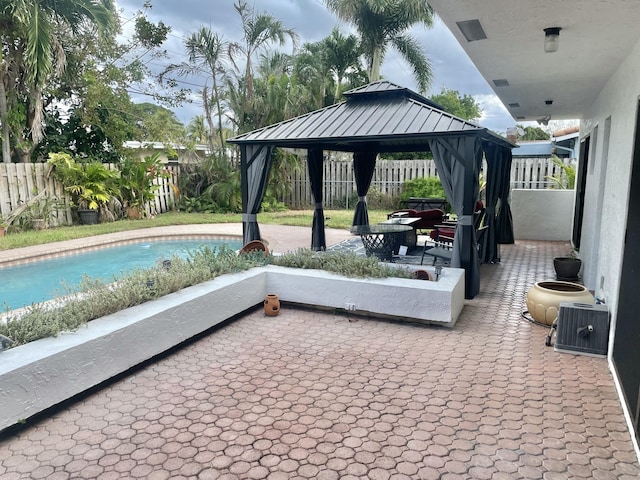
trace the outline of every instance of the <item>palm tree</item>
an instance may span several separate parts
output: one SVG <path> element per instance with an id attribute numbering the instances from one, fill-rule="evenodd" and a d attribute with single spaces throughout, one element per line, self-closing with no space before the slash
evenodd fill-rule
<path id="1" fill-rule="evenodd" d="M 354 25 L 360 35 L 361 45 L 368 62 L 370 81 L 380 80 L 380 67 L 385 54 L 390 45 L 397 49 L 412 68 L 420 91 L 424 93 L 428 90 L 431 79 L 431 68 L 429 63 L 416 40 L 405 32 L 416 23 L 422 23 L 428 28 L 432 26 L 434 13 L 426 0 L 325 0 L 325 4 L 341 19 Z"/>
<path id="2" fill-rule="evenodd" d="M 198 115 L 193 117 L 187 126 L 187 137 L 195 143 L 203 143 L 208 141 L 208 130 L 205 124 L 204 116 Z"/>
<path id="3" fill-rule="evenodd" d="M 337 27 L 321 42 L 323 48 L 329 70 L 333 75 L 335 84 L 334 101 L 339 101 L 341 93 L 341 86 L 347 75 L 350 70 L 354 72 L 360 70 L 360 61 L 361 51 L 359 47 L 357 38 L 354 35 L 344 36 Z"/>
<path id="4" fill-rule="evenodd" d="M 238 0 L 234 7 L 240 16 L 242 21 L 243 45 L 236 42 L 230 45 L 231 59 L 237 69 L 237 65 L 234 58 L 234 54 L 238 52 L 242 53 L 245 61 L 245 66 L 244 75 L 247 101 L 251 101 L 253 94 L 253 73 L 252 68 L 254 55 L 258 52 L 266 47 L 269 43 L 276 42 L 280 45 L 284 45 L 287 37 L 289 37 L 295 45 L 298 37 L 294 30 L 285 28 L 282 22 L 267 14 L 256 14 L 247 4 L 244 0 Z"/>
<path id="5" fill-rule="evenodd" d="M 218 120 L 218 127 L 217 129 L 221 147 L 224 143 L 224 139 L 222 131 L 222 113 L 221 92 L 218 82 L 218 75 L 225 73 L 224 61 L 228 59 L 228 53 L 229 43 L 220 35 L 211 31 L 210 28 L 202 27 L 199 32 L 193 34 L 185 41 L 185 45 L 187 52 L 189 61 L 192 66 L 192 72 L 199 70 L 206 69 L 212 80 L 212 98 L 215 102 Z M 213 133 L 213 126 L 210 120 L 210 113 L 208 89 L 204 88 L 202 94 L 210 130 Z"/>
<path id="6" fill-rule="evenodd" d="M 66 61 L 60 33 L 68 29 L 72 32 L 79 33 L 97 28 L 98 32 L 103 35 L 114 32 L 117 25 L 117 18 L 113 0 L 0 0 L 0 24 L 2 32 L 2 50 L 4 55 L 0 57 L 0 122 L 3 126 L 3 162 L 10 162 L 9 141 L 10 118 L 13 109 L 17 108 L 19 100 L 16 90 L 27 98 L 26 120 L 23 124 L 30 132 L 32 143 L 36 144 L 42 139 L 43 129 L 43 89 L 52 76 L 60 76 L 64 70 Z M 15 131 L 20 131 L 18 126 L 14 125 Z"/>

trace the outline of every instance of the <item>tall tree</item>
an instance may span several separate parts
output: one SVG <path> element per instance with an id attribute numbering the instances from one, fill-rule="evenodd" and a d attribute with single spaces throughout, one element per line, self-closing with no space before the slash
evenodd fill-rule
<path id="1" fill-rule="evenodd" d="M 204 116 L 198 115 L 191 119 L 187 126 L 187 130 L 186 131 L 188 139 L 196 144 L 202 144 L 208 141 L 209 134 L 205 122 Z"/>
<path id="2" fill-rule="evenodd" d="M 482 111 L 480 104 L 471 96 L 467 94 L 462 95 L 456 90 L 443 88 L 439 94 L 433 95 L 429 98 L 443 107 L 445 111 L 460 118 L 467 120 L 477 120 L 481 117 Z"/>
<path id="3" fill-rule="evenodd" d="M 238 52 L 242 54 L 245 62 L 244 73 L 246 96 L 249 101 L 253 98 L 253 57 L 271 43 L 277 43 L 281 46 L 285 44 L 287 37 L 296 45 L 298 37 L 294 30 L 286 28 L 281 21 L 266 13 L 256 14 L 254 10 L 247 5 L 246 1 L 242 0 L 238 0 L 234 7 L 240 16 L 242 23 L 242 34 L 243 38 L 242 43 L 234 42 L 231 46 L 231 59 L 237 67 L 235 60 L 235 56 Z"/>
<path id="4" fill-rule="evenodd" d="M 210 133 L 217 131 L 220 145 L 224 144 L 223 127 L 223 116 L 221 80 L 224 76 L 226 70 L 225 63 L 229 57 L 229 42 L 225 40 L 223 36 L 216 33 L 207 27 L 201 27 L 201 29 L 187 37 L 185 41 L 185 47 L 189 61 L 180 65 L 171 65 L 164 71 L 163 75 L 175 70 L 181 75 L 201 75 L 205 73 L 210 77 L 212 84 L 211 94 L 209 88 L 206 84 L 200 92 Z M 215 104 L 217 119 L 217 129 L 213 123 L 211 112 L 211 101 Z M 207 142 L 210 148 L 214 148 L 212 139 L 208 137 Z"/>
<path id="5" fill-rule="evenodd" d="M 434 12 L 426 0 L 325 0 L 325 4 L 341 19 L 354 25 L 359 33 L 363 51 L 368 63 L 370 81 L 380 80 L 380 68 L 387 50 L 391 45 L 398 51 L 412 68 L 420 91 L 425 93 L 430 85 L 432 74 L 430 65 L 418 42 L 411 35 L 407 34 L 407 30 L 416 24 L 421 23 L 428 28 L 432 27 Z"/>
<path id="6" fill-rule="evenodd" d="M 101 36 L 113 33 L 118 25 L 113 0 L 0 0 L 0 19 L 2 50 L 0 61 L 0 121 L 3 127 L 3 162 L 10 162 L 11 135 L 15 136 L 14 144 L 23 160 L 28 159 L 33 146 L 43 138 L 43 91 L 52 77 L 59 77 L 64 71 L 66 64 L 65 46 L 62 41 L 65 32 L 69 31 L 76 34 L 96 29 Z M 26 129 L 28 137 L 22 135 Z"/>

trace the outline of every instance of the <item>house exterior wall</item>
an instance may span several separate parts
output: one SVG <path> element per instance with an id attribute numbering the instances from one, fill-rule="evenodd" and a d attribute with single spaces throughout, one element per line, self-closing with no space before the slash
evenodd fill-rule
<path id="1" fill-rule="evenodd" d="M 515 240 L 569 241 L 571 237 L 571 231 L 575 190 L 541 189 L 512 189 L 511 194 L 511 208 L 512 214 Z M 567 251 L 567 255 L 571 252 Z"/>
<path id="2" fill-rule="evenodd" d="M 581 139 L 591 134 L 590 166 L 587 170 L 587 181 L 580 253 L 584 267 L 584 284 L 596 293 L 596 297 L 605 299 L 611 313 L 611 341 L 615 333 L 616 317 L 624 248 L 624 241 L 627 218 L 637 105 L 640 94 L 640 41 L 635 46 L 613 76 L 609 80 L 591 106 L 586 109 L 581 125 Z M 607 143 L 602 141 L 604 136 L 606 120 L 609 116 L 611 126 L 607 152 L 603 151 Z"/>

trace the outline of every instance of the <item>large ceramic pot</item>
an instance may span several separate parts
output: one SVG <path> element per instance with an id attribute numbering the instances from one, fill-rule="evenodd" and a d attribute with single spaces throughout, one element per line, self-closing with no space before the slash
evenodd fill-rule
<path id="1" fill-rule="evenodd" d="M 553 323 L 557 317 L 560 302 L 571 302 L 591 304 L 596 303 L 592 294 L 582 285 L 570 282 L 550 280 L 536 283 L 527 291 L 526 302 L 527 308 L 532 318 L 538 322 L 549 325 Z"/>

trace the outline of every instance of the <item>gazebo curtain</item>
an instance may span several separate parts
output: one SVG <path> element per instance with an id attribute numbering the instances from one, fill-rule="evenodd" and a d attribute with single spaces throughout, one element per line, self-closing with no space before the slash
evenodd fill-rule
<path id="1" fill-rule="evenodd" d="M 458 222 L 454 239 L 451 266 L 465 269 L 465 298 L 474 298 L 479 292 L 480 281 L 479 260 L 476 237 L 473 222 L 473 216 L 479 193 L 479 187 L 478 178 L 482 160 L 482 147 L 480 138 L 473 136 L 460 136 L 458 137 L 438 137 L 428 141 L 429 143 L 443 188 L 458 218 Z"/>
<path id="2" fill-rule="evenodd" d="M 353 154 L 354 170 L 358 199 L 356 206 L 352 226 L 363 225 L 369 224 L 366 196 L 370 186 L 375 168 L 377 153 L 373 152 L 368 152 L 358 151 Z"/>
<path id="3" fill-rule="evenodd" d="M 509 200 L 510 192 L 510 177 L 512 162 L 512 149 L 502 149 L 502 160 L 500 163 L 500 172 L 501 178 L 499 194 L 499 206 L 496 221 L 496 229 L 497 243 L 502 244 L 514 244 L 514 238 L 513 223 Z"/>
<path id="4" fill-rule="evenodd" d="M 323 153 L 322 149 L 309 149 L 307 158 L 308 168 L 311 190 L 315 204 L 312 227 L 311 249 L 315 251 L 326 250 L 326 244 L 324 215 L 322 203 L 323 191 Z"/>
<path id="5" fill-rule="evenodd" d="M 244 244 L 254 240 L 261 240 L 259 227 L 257 221 L 257 214 L 260 208 L 266 189 L 270 170 L 272 162 L 272 147 L 262 144 L 243 144 L 241 147 L 241 181 L 243 236 L 243 240 Z"/>
<path id="6" fill-rule="evenodd" d="M 486 248 L 481 259 L 482 263 L 491 263 L 499 261 L 499 248 L 497 240 L 496 227 L 496 207 L 498 202 L 501 189 L 502 176 L 501 165 L 504 147 L 500 147 L 496 145 L 488 145 L 485 149 L 485 156 L 487 164 L 487 169 L 486 188 L 485 192 L 486 196 L 485 224 L 488 228 L 486 235 Z"/>

